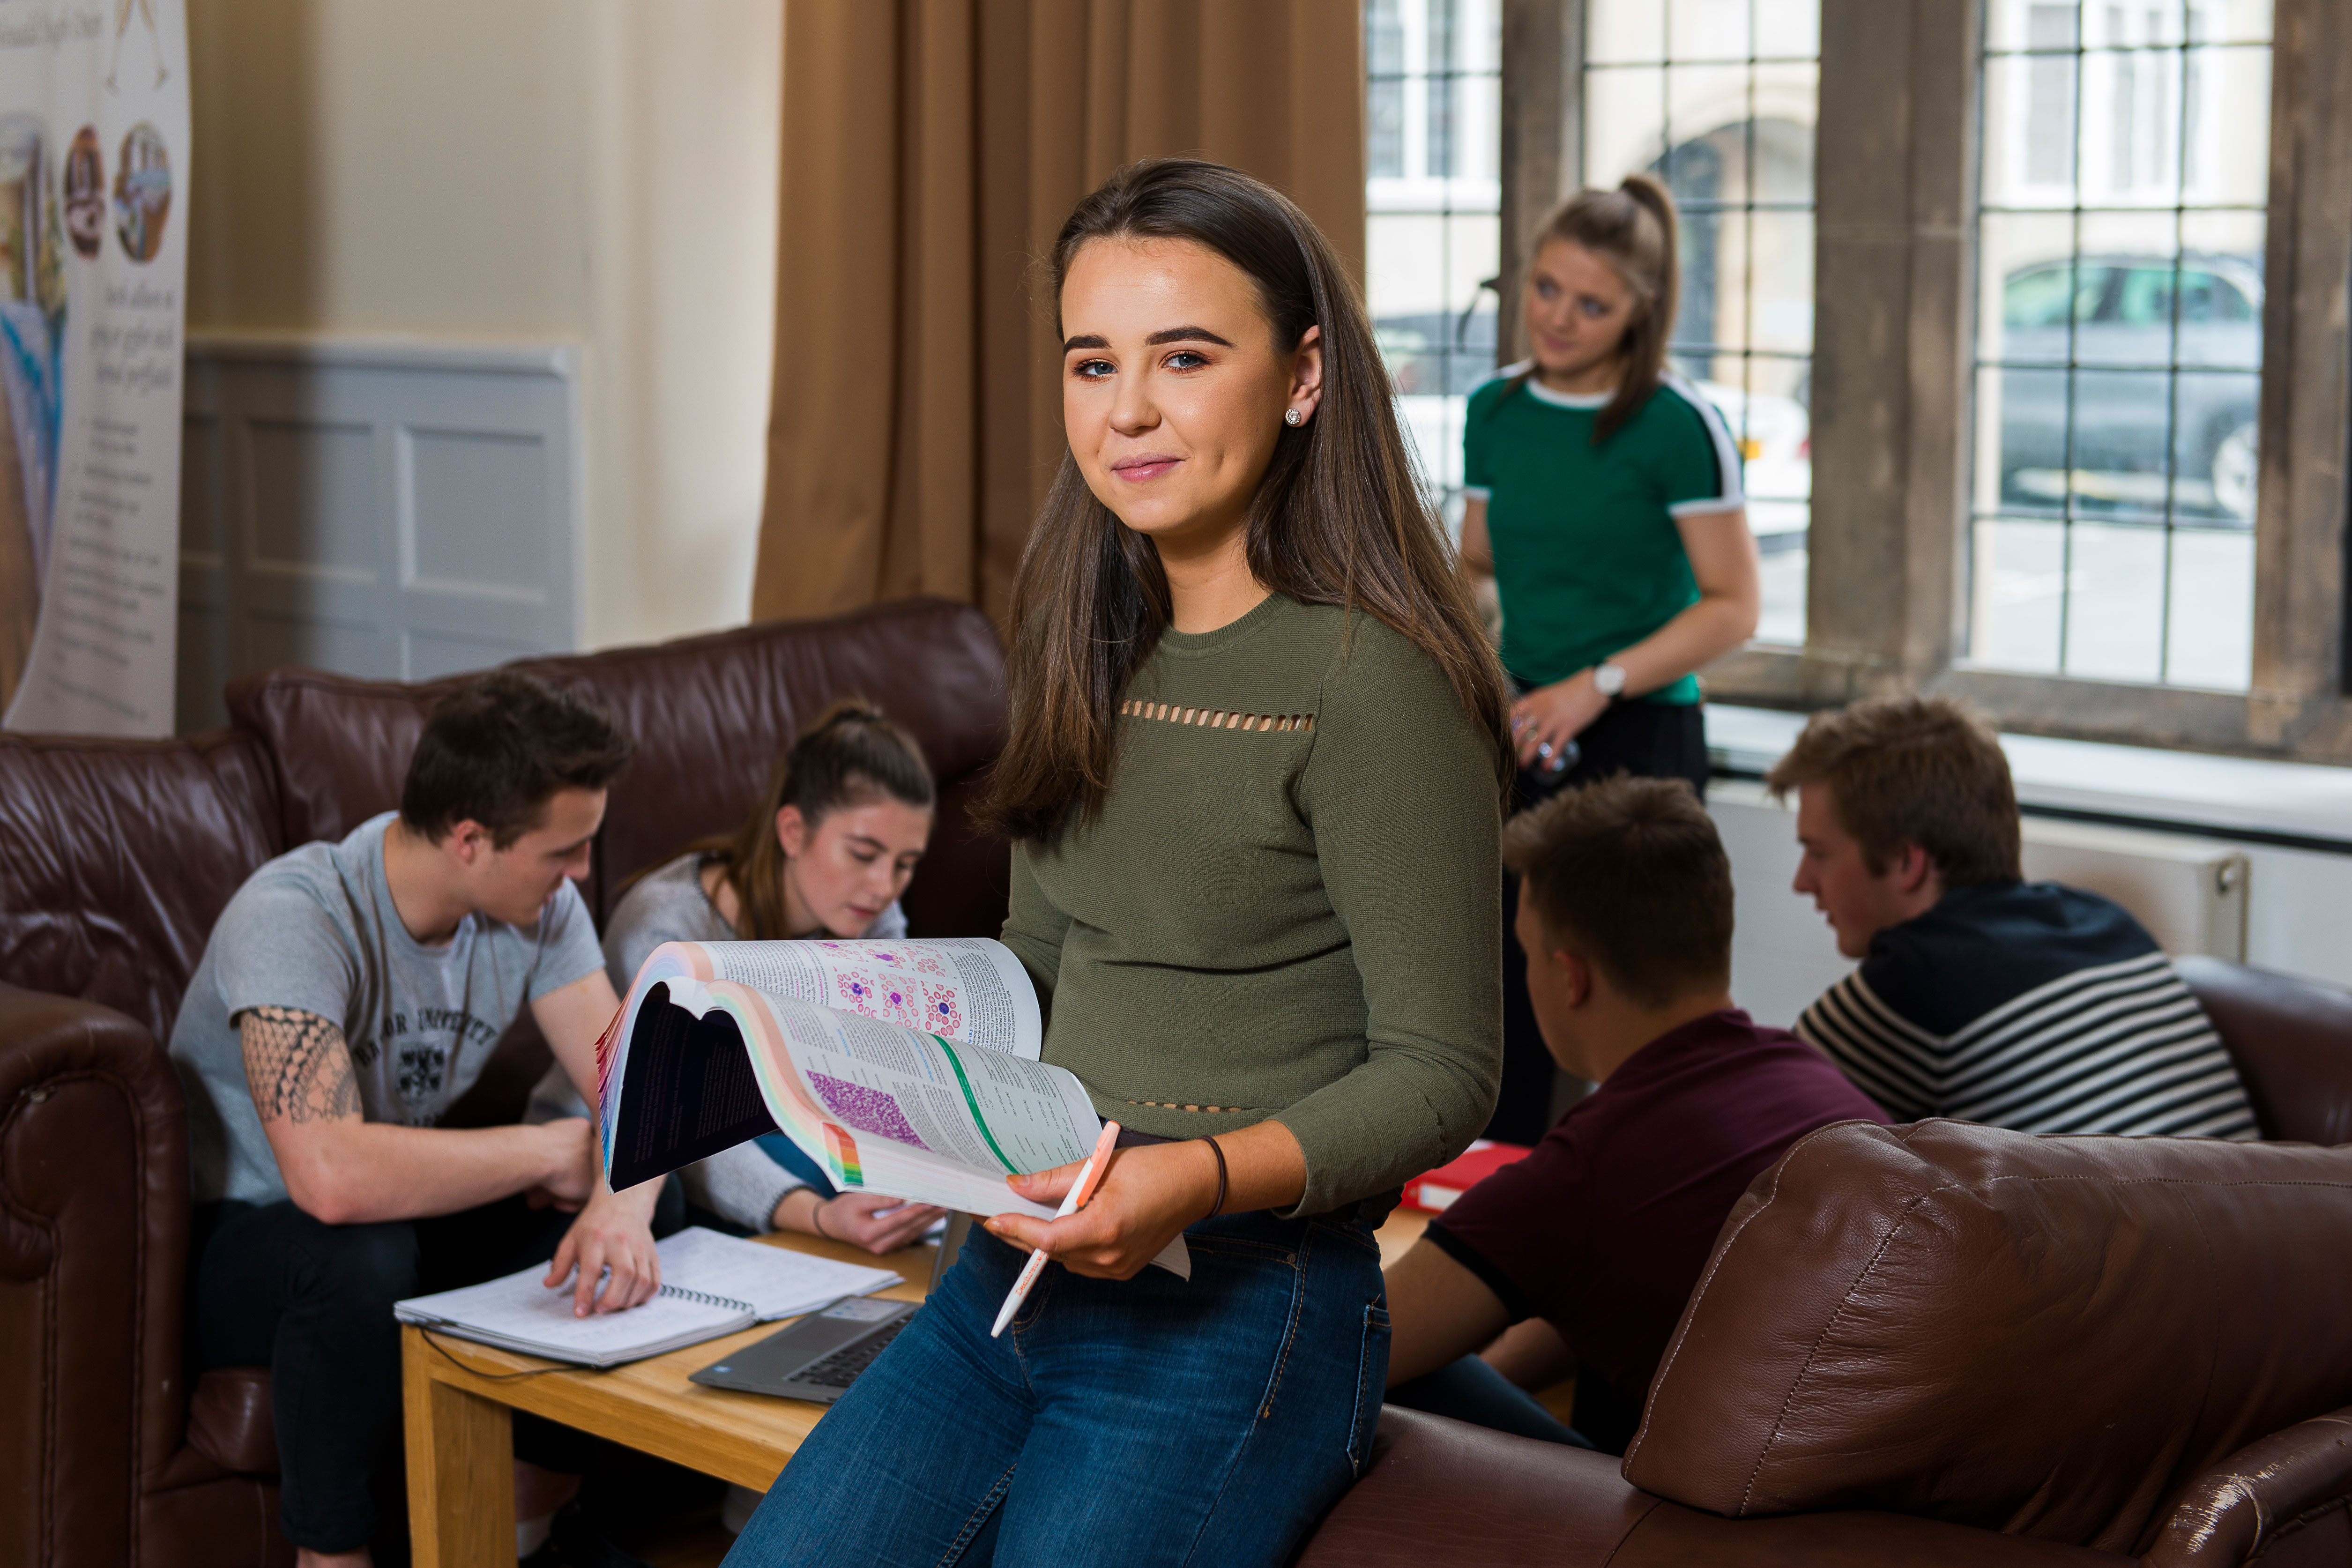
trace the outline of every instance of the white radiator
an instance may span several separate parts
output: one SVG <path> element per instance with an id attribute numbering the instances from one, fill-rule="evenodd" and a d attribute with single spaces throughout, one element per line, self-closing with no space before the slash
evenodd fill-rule
<path id="1" fill-rule="evenodd" d="M 2242 963 L 2246 943 L 2249 861 L 2242 848 L 2226 841 L 2158 831 L 2120 828 L 2028 815 L 2023 821 L 2023 869 L 2028 880 L 2057 882 L 2104 894 L 2131 912 L 2170 955 L 2201 954 Z"/>
<path id="2" fill-rule="evenodd" d="M 2104 894 L 2131 912 L 2169 954 L 2200 953 L 2242 962 L 2246 947 L 2249 862 L 2243 850 L 2222 840 L 2027 816 L 2023 823 L 2023 870 L 2028 879 L 2055 881 Z M 1790 887 L 1797 865 L 1793 803 L 1776 805 L 1759 783 L 1718 780 L 1710 786 L 1708 804 L 1732 861 L 1737 904 L 1732 995 L 1761 1022 L 1787 1027 L 1811 1000 L 1851 968 L 1811 901 Z"/>

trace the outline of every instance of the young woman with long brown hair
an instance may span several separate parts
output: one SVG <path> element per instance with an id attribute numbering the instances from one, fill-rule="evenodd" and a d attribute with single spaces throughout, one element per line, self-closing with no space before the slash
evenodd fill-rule
<path id="1" fill-rule="evenodd" d="M 1387 1330 L 1374 1230 L 1402 1180 L 1462 1149 L 1488 1115 L 1496 1071 L 1502 685 L 1404 451 L 1368 320 L 1329 245 L 1288 200 L 1229 168 L 1173 159 L 1132 165 L 1078 204 L 1051 253 L 1069 449 L 1026 550 L 1014 599 L 1011 737 L 993 780 L 992 816 L 1014 842 L 1013 904 L 1004 933 L 1049 1008 L 1045 1059 L 1073 1071 L 1128 1134 L 1091 1205 L 1066 1219 L 992 1218 L 906 1330 L 814 1430 L 735 1547 L 735 1563 L 1278 1563 L 1365 1461 L 1384 1383 Z M 1001 1340 L 989 1324 L 1031 1248 L 1055 1260 Z M 1190 1281 L 1145 1264 L 1181 1232 L 1190 1245 Z M 1024 1178 L 1029 1197 L 1058 1200 L 1072 1170 Z"/>
<path id="2" fill-rule="evenodd" d="M 1540 225 L 1528 260 L 1523 319 L 1531 356 L 1473 393 L 1465 423 L 1466 503 L 1460 560 L 1467 576 L 1493 575 L 1503 610 L 1502 660 L 1513 685 L 1512 730 L 1521 768 L 1513 804 L 1522 809 L 1561 789 L 1620 774 L 1687 779 L 1703 798 L 1709 772 L 1696 669 L 1752 635 L 1761 604 L 1756 549 L 1746 518 L 1738 453 L 1719 413 L 1695 386 L 1669 371 L 1667 355 L 1680 289 L 1676 211 L 1664 186 L 1637 173 L 1613 190 L 1585 189 L 1565 201 Z M 1549 1128 L 1554 1071 L 1526 997 L 1524 964 L 1506 918 L 1506 1080 L 1490 1136 L 1531 1145 Z"/>

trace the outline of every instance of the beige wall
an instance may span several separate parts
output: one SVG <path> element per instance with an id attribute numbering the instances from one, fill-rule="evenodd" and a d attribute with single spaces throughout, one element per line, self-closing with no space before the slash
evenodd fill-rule
<path id="1" fill-rule="evenodd" d="M 189 0 L 194 123 L 189 328 L 566 340 L 584 345 L 585 643 L 593 647 L 740 623 L 748 612 L 772 358 L 781 46 L 778 0 Z"/>

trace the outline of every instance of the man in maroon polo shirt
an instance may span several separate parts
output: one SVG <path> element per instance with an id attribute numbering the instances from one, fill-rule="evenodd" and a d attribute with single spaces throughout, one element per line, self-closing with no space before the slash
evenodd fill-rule
<path id="1" fill-rule="evenodd" d="M 1748 1184 L 1806 1132 L 1842 1120 L 1885 1121 L 1884 1113 L 1815 1049 L 1789 1031 L 1756 1026 L 1727 995 L 1734 899 L 1728 862 L 1712 822 L 1684 780 L 1620 778 L 1566 793 L 1506 824 L 1505 859 L 1523 877 L 1516 927 L 1528 958 L 1529 993 L 1545 1043 L 1563 1069 L 1596 1082 L 1524 1160 L 1494 1174 L 1458 1199 L 1386 1276 L 1392 1325 L 1389 1400 L 1519 1433 L 1622 1453 L 1635 1430 L 1652 1378 L 1728 1210 Z M 1527 1392 L 1574 1371 L 1577 1379 L 1574 1430 L 1560 1425 Z"/>

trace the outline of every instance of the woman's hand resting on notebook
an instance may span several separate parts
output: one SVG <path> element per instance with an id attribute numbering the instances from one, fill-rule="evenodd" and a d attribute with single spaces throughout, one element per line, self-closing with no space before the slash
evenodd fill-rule
<path id="1" fill-rule="evenodd" d="M 1123 1280 L 1135 1276 L 1182 1230 L 1209 1217 L 1218 1188 L 1217 1156 L 1201 1138 L 1118 1149 L 1094 1198 L 1076 1214 L 1050 1221 L 1008 1212 L 986 1220 L 987 1231 L 1024 1251 L 1041 1250 L 1080 1275 Z M 1305 1154 L 1286 1126 L 1267 1121 L 1233 1134 L 1217 1134 L 1228 1173 L 1223 1214 L 1292 1207 L 1306 1189 Z M 1059 1204 L 1081 1168 L 1077 1163 L 1007 1179 L 1020 1196 L 1047 1205 Z"/>
<path id="2" fill-rule="evenodd" d="M 776 1229 L 791 1229 L 853 1244 L 878 1256 L 913 1244 L 946 1213 L 945 1209 L 868 1193 L 844 1193 L 824 1200 L 811 1188 L 801 1187 L 786 1194 L 777 1206 L 772 1221 Z"/>

